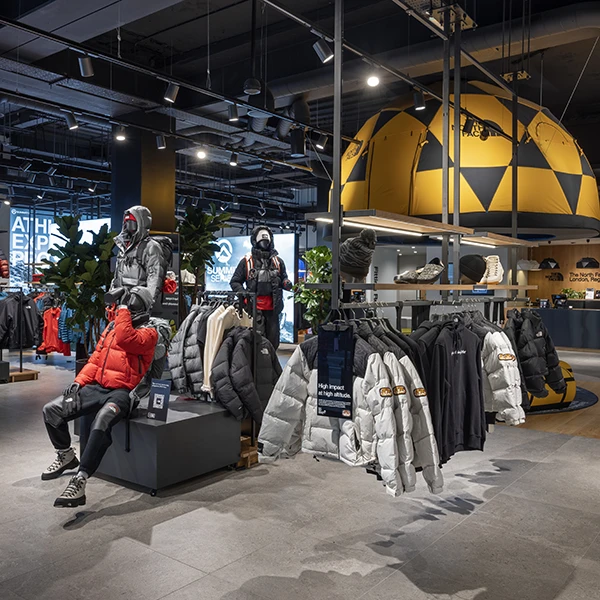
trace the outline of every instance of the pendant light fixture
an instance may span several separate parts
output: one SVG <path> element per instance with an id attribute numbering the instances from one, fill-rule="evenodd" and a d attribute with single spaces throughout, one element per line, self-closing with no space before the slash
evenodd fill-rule
<path id="1" fill-rule="evenodd" d="M 230 158 L 229 164 L 234 167 L 238 166 L 238 154 L 234 152 L 232 152 Z"/>
<path id="2" fill-rule="evenodd" d="M 245 94 L 251 96 L 260 94 L 262 87 L 261 83 L 256 76 L 256 16 L 257 0 L 251 0 L 251 46 L 250 51 L 251 69 L 252 75 L 244 83 L 243 89 Z"/>
<path id="3" fill-rule="evenodd" d="M 198 158 L 202 160 L 207 158 L 206 157 L 207 155 L 205 150 L 201 149 L 199 149 L 196 154 L 197 158 Z"/>
<path id="4" fill-rule="evenodd" d="M 166 149 L 167 144 L 166 143 L 166 139 L 164 135 L 159 133 L 156 137 L 156 141 L 157 149 L 161 150 Z"/>
<path id="5" fill-rule="evenodd" d="M 175 103 L 178 93 L 180 89 L 180 86 L 172 82 L 168 84 L 167 89 L 164 95 L 164 100 L 172 104 Z"/>
<path id="6" fill-rule="evenodd" d="M 423 94 L 421 90 L 414 90 L 413 95 L 414 107 L 416 111 L 420 111 L 425 109 L 426 108 L 425 101 Z"/>
<path id="7" fill-rule="evenodd" d="M 116 131 L 115 135 L 115 139 L 118 141 L 124 141 L 126 140 L 126 136 L 125 127 L 121 126 L 119 126 Z"/>
<path id="8" fill-rule="evenodd" d="M 235 122 L 239 121 L 239 119 L 238 108 L 236 104 L 230 104 L 228 108 L 228 121 L 231 122 Z"/>
<path id="9" fill-rule="evenodd" d="M 328 136 L 324 134 L 321 134 L 318 139 L 315 145 L 317 149 L 322 150 L 324 150 L 328 140 Z"/>
<path id="10" fill-rule="evenodd" d="M 300 128 L 296 128 L 291 131 L 290 136 L 290 156 L 294 158 L 298 158 L 306 156 L 306 138 L 304 130 Z"/>
<path id="11" fill-rule="evenodd" d="M 320 39 L 312 45 L 315 52 L 318 56 L 322 63 L 326 63 L 332 60 L 334 56 L 334 54 L 332 50 L 325 40 Z"/>
<path id="12" fill-rule="evenodd" d="M 94 71 L 93 64 L 91 58 L 87 55 L 78 57 L 79 67 L 81 76 L 85 78 L 94 77 Z"/>

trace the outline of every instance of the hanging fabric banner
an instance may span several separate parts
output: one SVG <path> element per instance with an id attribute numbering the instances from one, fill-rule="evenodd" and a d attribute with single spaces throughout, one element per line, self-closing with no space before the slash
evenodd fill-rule
<path id="1" fill-rule="evenodd" d="M 352 419 L 352 394 L 353 378 L 354 344 L 353 330 L 350 326 L 331 325 L 319 326 L 318 341 L 318 378 L 317 401 L 317 415 L 346 419 Z"/>

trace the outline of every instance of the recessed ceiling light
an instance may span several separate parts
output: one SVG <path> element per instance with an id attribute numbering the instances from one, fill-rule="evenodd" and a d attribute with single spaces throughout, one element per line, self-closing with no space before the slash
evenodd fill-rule
<path id="1" fill-rule="evenodd" d="M 372 75 L 368 77 L 367 81 L 367 85 L 371 87 L 375 87 L 379 85 L 380 81 L 379 77 L 375 75 Z"/>
<path id="2" fill-rule="evenodd" d="M 207 156 L 205 151 L 201 149 L 197 151 L 196 156 L 200 159 L 205 159 L 206 157 Z"/>

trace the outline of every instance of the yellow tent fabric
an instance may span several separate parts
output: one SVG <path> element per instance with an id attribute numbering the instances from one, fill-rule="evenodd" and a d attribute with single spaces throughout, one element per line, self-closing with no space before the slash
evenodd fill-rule
<path id="1" fill-rule="evenodd" d="M 356 135 L 361 144 L 350 144 L 342 159 L 342 203 L 345 210 L 372 208 L 429 218 L 440 218 L 442 196 L 442 107 L 439 101 L 428 98 L 424 110 L 418 111 L 406 100 L 400 99 L 370 118 Z M 519 99 L 518 124 L 518 209 L 528 227 L 591 227 L 600 231 L 600 206 L 594 173 L 576 141 L 548 110 L 524 99 Z M 487 140 L 481 124 L 476 124 L 473 134 L 461 136 L 461 223 L 467 225 L 502 225 L 510 213 L 512 198 L 512 143 L 490 131 Z M 488 83 L 470 82 L 463 86 L 461 105 L 483 120 L 500 128 L 510 136 L 512 131 L 512 99 L 502 89 Z M 452 205 L 453 139 L 451 130 L 450 141 L 450 201 Z M 463 115 L 461 128 L 467 119 Z M 449 117 L 453 124 L 453 110 Z"/>

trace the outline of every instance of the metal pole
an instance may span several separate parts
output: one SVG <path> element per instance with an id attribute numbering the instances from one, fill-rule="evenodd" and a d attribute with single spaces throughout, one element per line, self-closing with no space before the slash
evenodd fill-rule
<path id="1" fill-rule="evenodd" d="M 518 132 L 518 100 L 517 81 L 515 75 L 514 91 L 512 105 L 512 199 L 511 222 L 511 236 L 516 239 L 518 232 Z M 509 268 L 511 271 L 511 285 L 517 285 L 517 246 L 511 248 L 510 255 Z"/>
<path id="2" fill-rule="evenodd" d="M 460 173 L 461 151 L 461 113 L 459 109 L 461 100 L 461 21 L 460 16 L 454 13 L 454 34 L 453 38 L 454 52 L 454 188 L 453 225 L 456 226 L 460 225 Z M 460 264 L 460 234 L 455 234 L 453 244 L 453 283 L 458 284 L 460 280 L 459 266 Z M 459 290 L 454 290 L 452 294 L 458 298 L 459 294 Z M 446 16 L 448 21 L 451 13 L 449 11 Z"/>
<path id="3" fill-rule="evenodd" d="M 332 229 L 332 289 L 331 308 L 336 311 L 339 307 L 340 295 L 340 263 L 339 250 L 341 234 L 341 219 L 342 215 L 341 198 L 341 121 L 342 99 L 342 68 L 344 0 L 335 0 L 334 52 L 334 113 L 333 166 L 333 185 L 330 210 L 333 222 Z"/>
<path id="4" fill-rule="evenodd" d="M 442 144 L 443 148 L 442 155 L 442 223 L 447 224 L 449 221 L 449 120 L 450 98 L 450 48 L 449 35 L 444 39 L 443 46 L 443 74 L 442 97 L 443 122 L 442 125 Z M 442 237 L 442 262 L 445 266 L 449 264 L 449 236 L 445 233 Z M 444 19 L 444 25 L 445 31 L 449 33 L 450 29 L 450 24 L 448 19 Z M 442 283 L 448 283 L 448 278 L 447 271 L 444 271 L 442 277 Z M 442 292 L 443 298 L 447 297 L 448 292 Z"/>

